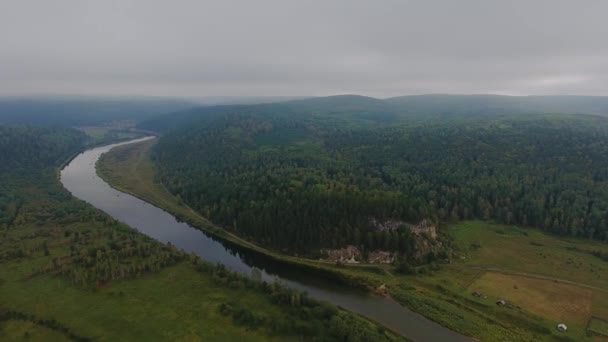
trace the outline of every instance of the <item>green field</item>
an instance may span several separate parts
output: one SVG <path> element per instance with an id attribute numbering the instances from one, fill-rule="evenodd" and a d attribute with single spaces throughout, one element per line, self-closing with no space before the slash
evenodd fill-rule
<path id="1" fill-rule="evenodd" d="M 0 273 L 0 277 L 5 280 L 0 296 L 0 300 L 3 305 L 46 318 L 52 317 L 84 336 L 106 341 L 125 340 L 201 340 L 240 339 L 244 341 L 271 340 L 289 340 L 289 336 L 270 337 L 268 331 L 251 331 L 246 327 L 240 327 L 232 323 L 231 319 L 220 314 L 217 307 L 233 298 L 238 298 L 244 307 L 271 313 L 279 310 L 261 297 L 249 291 L 225 289 L 200 274 L 187 264 L 182 264 L 167 268 L 156 274 L 151 274 L 136 279 L 114 282 L 112 286 L 94 291 L 79 289 L 60 278 L 44 276 L 25 281 L 21 280 L 23 274 L 30 270 L 26 262 L 4 264 Z M 6 336 L 16 336 L 11 331 L 5 329 Z"/>
<path id="2" fill-rule="evenodd" d="M 62 275 L 64 268 L 58 271 L 38 272 L 57 260 L 66 260 L 74 243 L 64 237 L 77 232 L 94 238 L 86 245 L 107 248 L 107 222 L 99 218 L 86 222 L 48 226 L 38 223 L 17 225 L 3 235 L 0 245 L 1 264 L 0 271 L 0 312 L 17 311 L 42 320 L 55 320 L 76 336 L 103 341 L 134 340 L 224 341 L 229 340 L 256 341 L 279 341 L 300 340 L 309 334 L 332 336 L 327 329 L 330 322 L 312 314 L 313 307 L 300 307 L 277 303 L 274 296 L 259 290 L 253 285 L 238 276 L 198 270 L 190 261 L 181 261 L 174 265 L 163 267 L 158 271 L 145 271 L 125 278 L 81 286 Z M 0 340 L 19 340 L 25 336 L 39 341 L 68 339 L 64 334 L 27 321 L 11 320 L 0 322 Z M 334 321 L 330 324 L 346 322 L 362 330 L 377 331 L 374 324 L 342 311 L 331 308 Z M 20 241 L 19 247 L 27 255 L 14 258 L 15 241 Z M 220 309 L 224 304 L 236 309 L 233 314 L 222 313 Z M 390 340 L 396 338 L 386 331 L 384 337 Z M 49 208 L 49 203 L 36 203 Z M 48 256 L 44 250 L 43 245 L 48 246 Z M 301 330 L 292 330 L 295 324 Z M 65 267 L 77 267 L 66 263 Z"/>
<path id="3" fill-rule="evenodd" d="M 456 225 L 451 231 L 468 265 L 489 268 L 494 267 L 503 268 L 507 270 L 565 279 L 573 279 L 582 284 L 607 289 L 608 285 L 608 263 L 600 258 L 591 254 L 595 251 L 604 252 L 608 251 L 608 243 L 596 241 L 568 238 L 564 238 L 546 234 L 537 229 L 523 228 L 514 226 L 494 225 L 477 222 L 469 222 L 462 224 Z M 479 249 L 472 246 L 476 243 L 480 243 Z"/>
<path id="4" fill-rule="evenodd" d="M 3 339 L 3 341 L 22 341 L 26 340 L 37 341 L 70 341 L 70 339 L 62 334 L 53 330 L 27 321 L 9 320 L 0 322 L 0 335 Z"/>
<path id="5" fill-rule="evenodd" d="M 589 325 L 588 329 L 593 333 L 602 337 L 608 338 L 608 321 L 600 319 L 594 317 L 589 323 Z"/>
<path id="6" fill-rule="evenodd" d="M 92 140 L 92 144 L 97 145 L 112 142 L 133 139 L 142 136 L 142 132 L 135 130 L 135 122 L 128 120 L 121 120 L 119 121 L 108 122 L 102 125 L 88 126 L 79 126 L 77 129 L 87 134 Z"/>
<path id="7" fill-rule="evenodd" d="M 362 281 L 371 286 L 384 283 L 394 299 L 436 321 L 462 333 L 484 340 L 521 340 L 528 341 L 551 340 L 590 341 L 585 329 L 592 316 L 608 318 L 608 279 L 605 275 L 608 263 L 592 253 L 608 251 L 608 245 L 602 242 L 559 237 L 547 234 L 537 229 L 494 224 L 476 221 L 466 221 L 452 226 L 447 231 L 454 241 L 455 255 L 449 264 L 442 264 L 438 270 L 427 266 L 420 268 L 417 275 L 398 275 L 391 265 L 363 267 L 337 267 L 325 263 L 282 255 L 255 247 L 289 262 L 296 262 L 333 271 L 355 282 Z M 99 173 L 115 187 L 139 196 L 173 212 L 189 218 L 196 226 L 206 229 L 219 229 L 181 203 L 154 180 L 154 166 L 146 156 L 154 141 L 117 147 L 102 158 L 98 166 Z M 566 334 L 556 331 L 556 324 L 563 321 L 570 327 Z M 509 302 L 511 307 L 497 307 L 494 302 L 501 298 Z M 472 297 L 473 291 L 480 291 L 485 298 Z M 252 246 L 247 241 L 233 237 L 243 245 Z"/>
<path id="8" fill-rule="evenodd" d="M 602 242 L 556 237 L 532 228 L 523 228 L 472 221 L 455 225 L 450 230 L 458 249 L 458 257 L 453 264 L 448 265 L 441 271 L 421 281 L 429 284 L 439 284 L 479 305 L 491 306 L 495 314 L 527 314 L 541 319 L 540 324 L 554 331 L 557 324 L 563 322 L 569 326 L 569 332 L 564 335 L 579 340 L 588 339 L 585 329 L 592 316 L 601 317 L 608 317 L 608 263 L 591 253 L 599 251 L 605 253 L 608 249 L 608 245 Z M 493 304 L 500 299 L 507 301 L 513 308 L 498 307 Z M 471 295 L 476 290 L 483 297 L 475 297 Z"/>

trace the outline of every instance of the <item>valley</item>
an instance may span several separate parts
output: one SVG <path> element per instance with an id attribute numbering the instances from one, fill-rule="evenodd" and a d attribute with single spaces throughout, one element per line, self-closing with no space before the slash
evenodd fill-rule
<path id="1" fill-rule="evenodd" d="M 446 118 L 409 114 L 392 100 L 342 96 L 257 105 L 213 106 L 135 120 L 128 117 L 96 126 L 82 122 L 74 128 L 11 124 L 0 125 L 0 150 L 2 154 L 0 273 L 0 336 L 15 340 L 21 337 L 80 340 L 120 338 L 110 327 L 130 325 L 143 310 L 156 313 L 139 319 L 128 337 L 147 336 L 151 339 L 195 339 L 295 340 L 313 338 L 361 340 L 441 340 L 606 341 L 607 300 L 606 257 L 607 166 L 603 153 L 608 145 L 606 118 L 583 114 L 496 114 L 489 112 Z M 178 306 L 155 299 L 163 293 L 176 298 Z M 556 328 L 561 322 L 568 327 L 563 333 Z M 130 143 L 101 146 L 130 139 Z M 155 137 L 139 138 L 153 131 Z"/>
<path id="2" fill-rule="evenodd" d="M 115 342 L 608 342 L 608 44 L 608 1 L 289 1 L 77 1 L 71 0 L 37 1 L 0 0 L 0 342 Z"/>
<path id="3" fill-rule="evenodd" d="M 275 284 L 260 283 L 204 261 L 195 255 L 149 238 L 90 205 L 74 197 L 60 185 L 58 167 L 71 160 L 67 167 L 84 155 L 71 159 L 79 151 L 86 148 L 91 139 L 76 130 L 65 128 L 39 128 L 28 126 L 0 126 L 0 150 L 8 152 L 0 169 L 2 179 L 0 197 L 0 321 L 0 339 L 5 340 L 40 339 L 85 341 L 126 339 L 175 340 L 230 340 L 239 339 L 248 341 L 297 340 L 310 336 L 332 339 L 375 340 L 401 340 L 398 335 L 356 315 L 313 299 L 297 291 Z M 95 177 L 94 164 L 86 162 L 80 166 L 89 166 L 92 173 L 79 180 L 90 185 Z"/>
<path id="4" fill-rule="evenodd" d="M 454 243 L 454 257 L 451 263 L 441 265 L 435 269 L 428 267 L 418 267 L 415 275 L 401 275 L 390 265 L 327 265 L 318 261 L 279 254 L 284 260 L 323 268 L 348 276 L 353 287 L 363 279 L 370 289 L 384 284 L 392 298 L 432 319 L 460 332 L 485 340 L 490 340 L 508 337 L 529 340 L 558 340 L 566 338 L 554 329 L 558 322 L 566 322 L 570 329 L 568 335 L 572 340 L 603 340 L 599 334 L 589 336 L 588 326 L 606 315 L 606 304 L 607 279 L 601 278 L 606 267 L 605 261 L 593 255 L 594 252 L 605 253 L 608 249 L 604 243 L 568 238 L 557 238 L 530 227 L 520 227 L 472 221 L 467 221 L 452 226 L 447 230 Z M 191 215 L 193 225 L 203 229 L 209 226 L 197 225 L 192 212 L 154 180 L 154 164 L 146 157 L 155 140 L 118 147 L 102 157 L 98 165 L 98 172 L 115 187 L 137 195 L 172 212 L 181 212 L 184 217 Z M 506 300 L 511 306 L 501 308 L 494 303 L 499 300 Z M 480 297 L 473 296 L 473 292 L 480 292 Z M 379 272 L 370 272 L 375 267 Z"/>

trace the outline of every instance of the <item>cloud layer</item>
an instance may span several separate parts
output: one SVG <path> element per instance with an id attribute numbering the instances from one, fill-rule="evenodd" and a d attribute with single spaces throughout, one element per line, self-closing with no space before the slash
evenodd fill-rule
<path id="1" fill-rule="evenodd" d="M 43 93 L 199 96 L 224 95 L 320 95 L 355 93 L 382 97 L 407 94 L 435 93 L 568 94 L 608 95 L 608 2 L 604 1 L 389 1 L 264 1 L 167 1 L 5 0 L 0 3 L 0 95 Z"/>

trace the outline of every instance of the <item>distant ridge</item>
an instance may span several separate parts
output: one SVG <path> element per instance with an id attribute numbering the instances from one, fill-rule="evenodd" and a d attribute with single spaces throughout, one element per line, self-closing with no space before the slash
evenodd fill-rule
<path id="1" fill-rule="evenodd" d="M 465 95 L 433 94 L 404 96 L 381 99 L 359 95 L 348 94 L 323 97 L 317 97 L 280 102 L 246 105 L 223 105 L 199 107 L 158 116 L 140 123 L 141 128 L 164 132 L 187 124 L 193 120 L 204 120 L 227 114 L 244 113 L 263 115 L 269 115 L 279 113 L 283 115 L 312 115 L 336 118 L 356 118 L 362 122 L 385 122 L 418 118 L 446 117 L 467 115 L 476 117 L 517 114 L 583 114 L 608 116 L 608 97 L 592 96 L 512 96 L 487 94 Z"/>
<path id="2" fill-rule="evenodd" d="M 130 120 L 138 122 L 149 118 L 153 116 L 186 109 L 198 106 L 198 104 L 178 99 L 156 98 L 106 97 L 80 97 L 63 96 L 59 97 L 6 97 L 0 98 L 0 123 L 21 123 L 51 125 L 68 126 L 93 125 L 116 120 Z"/>

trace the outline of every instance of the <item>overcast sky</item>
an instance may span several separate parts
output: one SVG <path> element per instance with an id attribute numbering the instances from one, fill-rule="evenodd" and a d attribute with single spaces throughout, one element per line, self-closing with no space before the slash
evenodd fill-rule
<path id="1" fill-rule="evenodd" d="M 454 1 L 368 1 L 250 0 L 244 1 L 68 0 L 0 0 L 0 95 L 31 94 L 96 94 L 192 96 L 233 95 L 324 95 L 350 93 L 382 97 L 411 94 L 432 93 L 568 94 L 608 95 L 608 1 L 533 1 Z"/>

